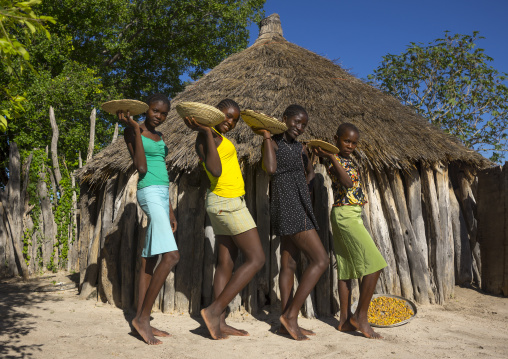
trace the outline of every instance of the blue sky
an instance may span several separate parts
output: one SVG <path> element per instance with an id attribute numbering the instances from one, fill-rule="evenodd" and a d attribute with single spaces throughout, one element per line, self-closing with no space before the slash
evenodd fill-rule
<path id="1" fill-rule="evenodd" d="M 278 13 L 281 19 L 284 36 L 287 40 L 330 59 L 339 59 L 338 63 L 358 77 L 365 78 L 379 65 L 383 56 L 389 53 L 396 54 L 402 53 L 411 42 L 427 43 L 443 36 L 445 29 L 452 33 L 471 34 L 476 30 L 487 39 L 478 41 L 478 46 L 485 49 L 485 53 L 495 60 L 490 64 L 500 71 L 508 72 L 508 22 L 505 18 L 508 14 L 508 0 L 427 0 L 421 1 L 403 0 L 358 0 L 354 1 L 334 0 L 267 0 L 264 7 L 266 15 Z M 258 34 L 258 26 L 253 24 L 250 28 L 250 45 L 254 42 Z"/>

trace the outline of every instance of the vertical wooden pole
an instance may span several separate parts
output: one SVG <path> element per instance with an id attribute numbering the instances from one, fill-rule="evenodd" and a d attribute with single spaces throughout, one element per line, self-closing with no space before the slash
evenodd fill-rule
<path id="1" fill-rule="evenodd" d="M 174 311 L 175 305 L 175 268 L 173 268 L 166 279 L 164 287 L 162 310 L 165 313 L 170 313 Z M 179 223 L 178 202 L 178 182 L 171 182 L 169 190 L 170 205 L 173 207 L 174 213 L 178 223 Z M 184 231 L 186 228 L 181 228 L 178 224 L 177 230 L 174 234 L 176 241 L 178 234 L 178 228 L 180 228 L 180 231 Z M 206 256 L 205 259 L 206 262 Z"/>
<path id="2" fill-rule="evenodd" d="M 452 224 L 454 244 L 455 262 L 455 285 L 471 285 L 473 278 L 473 273 L 472 252 L 470 246 L 466 223 L 450 181 L 449 193 L 450 203 L 450 211 L 452 219 Z"/>
<path id="3" fill-rule="evenodd" d="M 418 242 L 425 239 L 417 236 L 412 225 L 407 207 L 403 182 L 398 170 L 391 170 L 389 174 L 393 196 L 396 207 L 396 211 L 392 220 L 394 224 L 398 226 L 397 230 L 403 241 L 407 255 L 414 295 L 415 299 L 420 303 L 426 304 L 435 300 L 430 282 L 430 275 L 426 261 L 427 254 L 422 252 L 422 245 Z"/>
<path id="4" fill-rule="evenodd" d="M 454 256 L 453 235 L 452 222 L 450 210 L 448 167 L 440 164 L 436 171 L 436 182 L 439 205 L 440 225 L 442 236 L 442 241 L 437 244 L 436 251 L 436 258 L 443 263 L 438 266 L 443 269 L 437 272 L 443 277 L 443 283 L 445 291 L 443 292 L 444 302 L 453 296 L 455 283 L 454 268 Z"/>
<path id="5" fill-rule="evenodd" d="M 93 156 L 94 144 L 95 133 L 96 113 L 96 109 L 94 108 L 91 113 L 90 118 L 90 124 L 89 143 L 86 161 L 89 162 Z"/>
<path id="6" fill-rule="evenodd" d="M 367 197 L 369 202 L 370 217 L 370 221 L 373 239 L 377 245 L 387 264 L 381 275 L 384 279 L 387 293 L 399 295 L 401 294 L 401 290 L 399 276 L 397 270 L 397 264 L 395 260 L 395 256 L 386 219 L 384 215 L 379 185 L 375 177 L 374 171 L 369 169 L 366 173 L 366 181 L 368 184 L 367 189 L 368 193 Z"/>
<path id="7" fill-rule="evenodd" d="M 400 280 L 402 296 L 412 299 L 414 295 L 409 266 L 402 230 L 397 210 L 396 202 L 387 177 L 386 173 L 380 171 L 375 173 L 380 185 L 386 212 L 386 217 L 390 230 L 394 252 L 397 262 L 397 266 Z"/>
<path id="8" fill-rule="evenodd" d="M 270 259 L 270 217 L 269 188 L 270 178 L 268 174 L 257 165 L 255 176 L 256 176 L 255 184 L 256 212 L 256 223 L 258 223 L 257 229 L 266 259 L 265 264 L 255 277 L 257 284 L 257 305 L 251 313 L 256 314 L 258 307 L 263 307 L 270 292 Z"/>
<path id="9" fill-rule="evenodd" d="M 333 251 L 330 245 L 331 232 L 330 217 L 331 204 L 333 204 L 333 195 L 331 191 L 331 180 L 327 174 L 325 166 L 321 164 L 315 164 L 315 174 L 313 194 L 314 204 L 313 208 L 315 216 L 318 222 L 319 227 L 318 234 L 323 244 L 325 250 L 329 256 Z M 331 315 L 331 268 L 329 265 L 316 285 L 315 289 L 316 297 L 316 310 L 318 315 L 327 316 Z"/>

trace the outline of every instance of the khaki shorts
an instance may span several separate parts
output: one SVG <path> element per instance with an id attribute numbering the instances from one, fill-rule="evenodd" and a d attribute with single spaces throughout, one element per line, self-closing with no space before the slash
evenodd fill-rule
<path id="1" fill-rule="evenodd" d="M 256 228 L 256 224 L 246 206 L 244 196 L 232 198 L 221 197 L 210 191 L 207 191 L 206 206 L 206 210 L 209 216 L 215 235 L 223 235 L 234 236 L 245 232 L 253 228 Z"/>

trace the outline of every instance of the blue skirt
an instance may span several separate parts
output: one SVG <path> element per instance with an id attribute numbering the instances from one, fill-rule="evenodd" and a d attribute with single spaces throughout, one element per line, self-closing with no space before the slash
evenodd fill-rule
<path id="1" fill-rule="evenodd" d="M 170 212 L 169 205 L 169 190 L 168 186 L 160 185 L 153 185 L 142 188 L 137 191 L 137 199 L 140 206 L 148 218 L 148 223 L 143 251 L 141 257 L 152 257 L 164 253 L 178 250 L 171 226 L 169 216 Z"/>

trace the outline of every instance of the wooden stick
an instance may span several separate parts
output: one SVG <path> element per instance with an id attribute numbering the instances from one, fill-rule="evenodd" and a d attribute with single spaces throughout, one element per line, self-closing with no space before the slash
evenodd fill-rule
<path id="1" fill-rule="evenodd" d="M 118 122 L 116 122 L 115 125 L 114 132 L 112 140 L 112 143 L 114 143 L 117 139 L 119 131 L 118 126 Z"/>
<path id="2" fill-rule="evenodd" d="M 427 253 L 423 253 L 421 249 L 423 245 L 419 244 L 419 240 L 424 242 L 425 238 L 417 237 L 412 225 L 407 207 L 403 182 L 398 170 L 392 170 L 388 172 L 396 208 L 396 212 L 386 211 L 393 216 L 392 223 L 397 224 L 397 228 L 392 231 L 401 237 L 404 244 L 408 260 L 415 299 L 420 303 L 426 304 L 434 301 L 434 297 L 430 282 L 430 276 L 426 260 Z"/>
<path id="3" fill-rule="evenodd" d="M 327 253 L 334 252 L 330 246 L 331 229 L 330 220 L 330 213 L 333 202 L 333 194 L 331 190 L 331 180 L 327 173 L 325 166 L 321 164 L 315 164 L 314 194 L 314 213 L 319 225 L 318 234 Z M 331 268 L 329 265 L 316 285 L 315 289 L 316 297 L 316 310 L 318 315 L 327 316 L 331 316 L 331 287 L 330 283 L 331 277 Z"/>
<path id="4" fill-rule="evenodd" d="M 59 130 L 56 121 L 54 111 L 51 105 L 49 111 L 50 122 L 52 130 L 51 155 L 53 167 L 54 177 L 55 175 L 56 185 L 59 187 L 59 191 L 63 190 L 58 186 L 62 178 L 59 165 L 57 148 L 58 146 Z"/>
<path id="5" fill-rule="evenodd" d="M 93 157 L 94 145 L 95 132 L 96 114 L 96 109 L 94 108 L 91 113 L 90 118 L 90 124 L 89 143 L 86 160 L 87 164 L 91 159 Z"/>
<path id="6" fill-rule="evenodd" d="M 404 240 L 396 207 L 396 202 L 386 175 L 385 172 L 380 171 L 375 174 L 381 188 L 382 197 L 384 201 L 386 212 L 386 219 L 389 226 L 395 257 L 397 261 L 397 265 L 400 281 L 402 296 L 411 299 L 413 298 L 413 287 L 411 279 L 410 270 Z"/>
<path id="7" fill-rule="evenodd" d="M 438 270 L 438 272 L 443 278 L 443 282 L 445 291 L 443 293 L 445 301 L 453 297 L 455 284 L 454 267 L 454 254 L 453 235 L 452 222 L 450 210 L 449 186 L 448 167 L 444 165 L 440 165 L 438 169 L 435 173 L 439 205 L 440 225 L 442 233 L 442 242 L 439 242 L 436 248 L 436 258 L 444 263 L 438 266 L 442 268 L 442 271 Z"/>
<path id="8" fill-rule="evenodd" d="M 367 197 L 369 202 L 371 235 L 373 239 L 388 265 L 383 270 L 381 276 L 384 280 L 386 292 L 391 294 L 400 295 L 401 293 L 400 281 L 397 269 L 397 265 L 388 226 L 387 221 L 384 215 L 381 195 L 378 182 L 373 171 L 369 169 L 366 173 L 366 181 Z"/>

